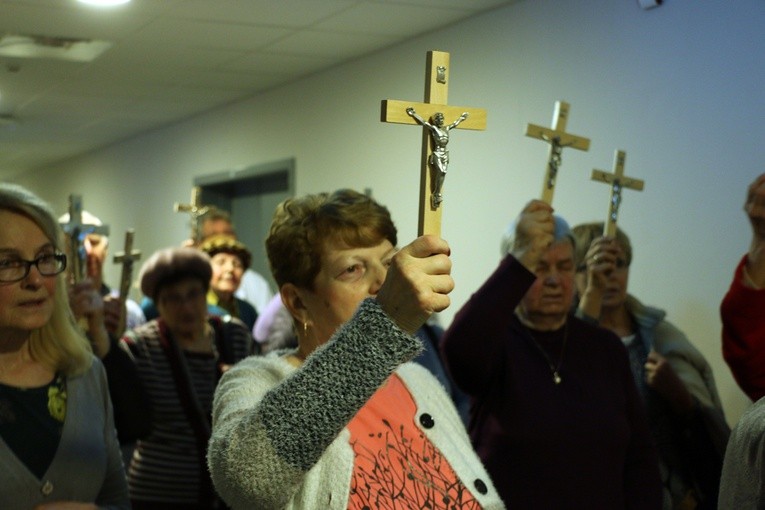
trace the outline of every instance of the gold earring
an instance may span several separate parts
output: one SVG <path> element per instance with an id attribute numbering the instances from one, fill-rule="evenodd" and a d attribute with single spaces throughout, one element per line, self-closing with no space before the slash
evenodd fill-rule
<path id="1" fill-rule="evenodd" d="M 304 322 L 303 325 L 303 329 L 304 335 L 308 333 L 307 332 L 308 326 L 306 322 Z"/>

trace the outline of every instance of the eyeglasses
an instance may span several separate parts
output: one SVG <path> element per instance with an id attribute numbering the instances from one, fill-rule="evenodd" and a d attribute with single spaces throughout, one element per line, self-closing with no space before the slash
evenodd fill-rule
<path id="1" fill-rule="evenodd" d="M 67 265 L 67 259 L 65 254 L 59 253 L 42 255 L 31 261 L 17 258 L 0 258 L 0 282 L 9 283 L 20 281 L 27 277 L 30 271 L 32 266 L 36 267 L 39 273 L 43 276 L 54 276 L 59 274 L 64 271 Z"/>

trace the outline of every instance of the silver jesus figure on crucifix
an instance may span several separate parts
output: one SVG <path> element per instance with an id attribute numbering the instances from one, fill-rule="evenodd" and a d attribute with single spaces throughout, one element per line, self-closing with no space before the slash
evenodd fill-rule
<path id="1" fill-rule="evenodd" d="M 434 114 L 432 118 L 432 123 L 427 121 L 417 114 L 413 107 L 406 108 L 406 113 L 422 125 L 430 130 L 433 146 L 432 153 L 429 160 L 430 165 L 435 171 L 433 188 L 431 198 L 431 204 L 434 209 L 438 208 L 443 199 L 441 191 L 446 174 L 449 161 L 449 153 L 446 147 L 449 141 L 449 131 L 457 126 L 468 117 L 468 113 L 464 112 L 452 123 L 448 125 L 444 126 L 444 115 L 439 112 Z"/>

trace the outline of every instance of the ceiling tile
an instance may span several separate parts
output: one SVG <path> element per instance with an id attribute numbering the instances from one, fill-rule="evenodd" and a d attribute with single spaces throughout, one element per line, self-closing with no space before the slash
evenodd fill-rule
<path id="1" fill-rule="evenodd" d="M 268 47 L 269 51 L 276 53 L 333 58 L 346 60 L 393 44 L 397 40 L 389 36 L 366 34 L 355 34 L 332 32 L 320 32 L 303 30 Z"/>
<path id="2" fill-rule="evenodd" d="M 386 3 L 371 3 L 363 2 L 342 13 L 314 25 L 312 29 L 346 33 L 353 33 L 370 35 L 374 34 L 401 37 L 411 37 L 454 22 L 466 16 L 466 11 L 458 9 L 397 4 L 393 5 Z"/>
<path id="3" fill-rule="evenodd" d="M 356 0 L 257 0 L 188 0 L 181 9 L 177 9 L 174 16 L 192 19 L 225 21 L 239 23 L 251 23 L 266 26 L 293 28 L 302 28 L 310 26 L 319 21 L 337 14 L 360 2 Z"/>
<path id="4" fill-rule="evenodd" d="M 17 119 L 15 126 L 0 122 L 0 179 L 6 173 L 38 168 L 164 125 L 182 121 L 201 112 L 236 101 L 452 23 L 489 9 L 519 0 L 137 0 L 113 9 L 97 9 L 69 0 L 0 0 L 0 32 L 103 39 L 115 44 L 90 64 L 52 60 L 0 57 L 0 115 Z"/>

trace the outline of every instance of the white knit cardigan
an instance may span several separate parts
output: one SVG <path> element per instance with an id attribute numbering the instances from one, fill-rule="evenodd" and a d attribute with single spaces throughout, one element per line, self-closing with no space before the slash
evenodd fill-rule
<path id="1" fill-rule="evenodd" d="M 354 459 L 346 424 L 395 370 L 413 397 L 417 409 L 415 421 L 425 435 L 439 450 L 474 497 L 488 510 L 505 508 L 474 450 L 452 401 L 434 377 L 420 365 L 405 362 L 423 349 L 420 340 L 399 330 L 373 300 L 365 300 L 353 318 L 325 345 L 313 353 L 299 370 L 284 360 L 284 350 L 264 357 L 251 357 L 242 361 L 224 375 L 216 392 L 213 414 L 213 432 L 208 451 L 208 462 L 217 491 L 233 509 L 347 509 Z"/>

